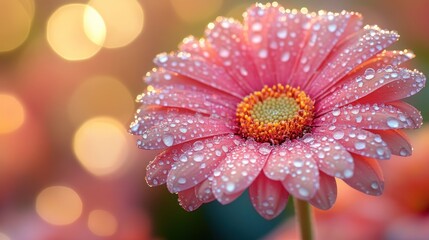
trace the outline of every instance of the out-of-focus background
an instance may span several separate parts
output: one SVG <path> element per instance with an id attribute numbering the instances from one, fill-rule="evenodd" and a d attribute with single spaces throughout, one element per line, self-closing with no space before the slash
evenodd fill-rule
<path id="1" fill-rule="evenodd" d="M 253 1 L 211 0 L 0 0 L 0 240 L 114 239 L 125 240 L 156 239 L 257 239 L 262 238 L 283 239 L 287 236 L 294 237 L 293 222 L 286 222 L 292 214 L 291 203 L 283 215 L 272 221 L 265 221 L 253 210 L 246 194 L 230 205 L 208 204 L 191 213 L 186 213 L 177 203 L 176 195 L 169 194 L 165 187 L 148 188 L 144 179 L 146 165 L 157 153 L 137 149 L 134 137 L 126 132 L 136 107 L 134 97 L 146 88 L 142 80 L 145 73 L 154 67 L 152 60 L 156 53 L 174 51 L 181 40 L 188 35 L 203 36 L 204 27 L 218 15 L 242 19 L 241 14 Z M 340 188 L 339 199 L 333 210 L 317 214 L 319 233 L 332 239 L 382 239 L 424 239 L 429 236 L 429 171 L 426 157 L 429 153 L 429 128 L 409 133 L 417 153 L 409 159 L 396 158 L 383 164 L 386 174 L 386 194 L 381 197 L 366 196 L 348 188 Z M 278 2 L 287 8 L 307 8 L 311 11 L 322 9 L 333 11 L 349 10 L 363 13 L 366 24 L 376 24 L 383 28 L 399 31 L 401 39 L 392 49 L 412 49 L 417 56 L 409 65 L 429 75 L 429 0 L 400 1 L 378 0 L 328 1 L 292 0 Z M 421 109 L 424 117 L 429 115 L 427 102 L 429 89 L 408 100 Z"/>

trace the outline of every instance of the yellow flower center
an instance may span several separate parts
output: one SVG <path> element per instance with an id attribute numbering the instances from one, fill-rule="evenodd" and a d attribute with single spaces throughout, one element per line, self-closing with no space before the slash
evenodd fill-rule
<path id="1" fill-rule="evenodd" d="M 301 136 L 309 130 L 313 117 L 314 103 L 305 93 L 298 88 L 294 88 L 288 85 L 277 84 L 272 87 L 265 86 L 261 91 L 256 91 L 246 97 L 237 105 L 236 116 L 239 127 L 239 134 L 247 138 L 252 138 L 259 142 L 268 142 L 274 144 L 280 144 L 288 139 L 293 139 Z"/>

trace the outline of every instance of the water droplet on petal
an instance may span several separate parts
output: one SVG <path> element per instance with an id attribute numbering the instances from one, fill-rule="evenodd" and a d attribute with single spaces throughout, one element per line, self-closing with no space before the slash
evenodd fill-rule
<path id="1" fill-rule="evenodd" d="M 162 140 L 164 144 L 168 147 L 172 146 L 174 142 L 174 137 L 172 136 L 173 135 L 167 134 L 163 136 Z"/>
<path id="2" fill-rule="evenodd" d="M 235 189 L 235 184 L 231 182 L 228 182 L 226 185 L 226 190 L 229 192 L 233 192 Z"/>
<path id="3" fill-rule="evenodd" d="M 365 70 L 364 77 L 366 80 L 370 80 L 374 78 L 375 74 L 375 70 L 371 68 L 369 68 Z"/>
<path id="4" fill-rule="evenodd" d="M 344 177 L 347 178 L 351 178 L 353 175 L 353 171 L 349 169 L 348 169 L 344 171 Z"/>
<path id="5" fill-rule="evenodd" d="M 202 141 L 197 141 L 193 143 L 193 150 L 195 151 L 199 151 L 203 149 L 204 149 L 204 145 Z"/>
<path id="6" fill-rule="evenodd" d="M 371 184 L 371 188 L 375 190 L 377 190 L 379 188 L 379 184 L 376 182 L 372 182 Z"/>
<path id="7" fill-rule="evenodd" d="M 399 121 L 395 118 L 391 117 L 387 119 L 387 125 L 392 128 L 398 128 L 399 126 Z"/>
<path id="8" fill-rule="evenodd" d="M 187 180 L 185 180 L 187 179 L 182 177 L 178 179 L 178 183 L 181 184 L 185 184 Z"/>
<path id="9" fill-rule="evenodd" d="M 357 150 L 361 150 L 365 149 L 366 145 L 366 143 L 361 141 L 359 141 L 355 143 L 355 147 Z"/>
<path id="10" fill-rule="evenodd" d="M 308 197 L 309 195 L 309 191 L 307 189 L 303 188 L 299 188 L 298 192 L 299 192 L 300 195 L 304 197 Z"/>
<path id="11" fill-rule="evenodd" d="M 281 39 L 285 39 L 287 36 L 287 30 L 285 29 L 283 29 L 277 32 L 277 37 Z"/>
<path id="12" fill-rule="evenodd" d="M 200 153 L 195 153 L 193 157 L 193 160 L 196 162 L 200 162 L 204 159 L 204 155 Z"/>
<path id="13" fill-rule="evenodd" d="M 342 131 L 338 131 L 333 134 L 334 139 L 339 140 L 343 138 L 344 136 L 344 132 Z"/>
<path id="14" fill-rule="evenodd" d="M 331 32 L 333 32 L 337 29 L 337 25 L 335 24 L 330 24 L 328 27 L 328 31 Z"/>
<path id="15" fill-rule="evenodd" d="M 296 159 L 293 161 L 293 165 L 296 167 L 302 167 L 304 165 L 304 161 L 301 159 Z"/>

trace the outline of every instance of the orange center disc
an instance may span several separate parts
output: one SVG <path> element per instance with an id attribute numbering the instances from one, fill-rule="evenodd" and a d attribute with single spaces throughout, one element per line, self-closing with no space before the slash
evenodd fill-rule
<path id="1" fill-rule="evenodd" d="M 288 139 L 293 139 L 301 136 L 308 131 L 310 125 L 313 119 L 314 103 L 305 93 L 298 88 L 294 88 L 288 85 L 285 86 L 278 84 L 270 88 L 266 86 L 260 91 L 257 91 L 244 98 L 243 101 L 238 104 L 236 112 L 237 121 L 239 126 L 239 132 L 243 137 L 252 138 L 259 142 L 268 142 L 274 144 L 280 144 Z"/>

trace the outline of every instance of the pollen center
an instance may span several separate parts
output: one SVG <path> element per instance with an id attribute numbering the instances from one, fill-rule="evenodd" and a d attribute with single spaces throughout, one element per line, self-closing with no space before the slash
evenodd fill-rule
<path id="1" fill-rule="evenodd" d="M 310 129 L 310 125 L 313 119 L 313 115 L 314 105 L 312 100 L 302 91 L 298 88 L 294 88 L 288 85 L 277 84 L 272 87 L 265 86 L 261 91 L 256 91 L 246 97 L 238 104 L 236 114 L 237 120 L 239 127 L 239 134 L 247 138 L 252 138 L 259 142 L 268 142 L 274 144 L 279 144 L 288 139 L 293 139 L 301 136 Z"/>

